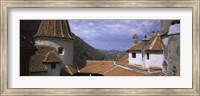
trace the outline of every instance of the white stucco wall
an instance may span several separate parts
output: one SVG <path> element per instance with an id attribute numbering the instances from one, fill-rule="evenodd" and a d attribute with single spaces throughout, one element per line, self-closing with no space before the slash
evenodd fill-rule
<path id="1" fill-rule="evenodd" d="M 142 54 L 140 53 L 136 53 L 136 58 L 132 58 L 132 54 L 133 53 L 129 52 L 129 56 L 128 60 L 130 65 L 138 65 L 142 66 Z"/>
<path id="2" fill-rule="evenodd" d="M 180 24 L 173 24 L 175 25 L 171 25 L 169 29 L 168 35 L 180 33 Z"/>
<path id="3" fill-rule="evenodd" d="M 55 63 L 56 67 L 55 69 L 51 69 L 51 64 L 46 64 L 46 65 L 48 69 L 48 73 L 52 75 L 50 76 L 60 76 L 60 64 L 56 64 Z"/>
<path id="4" fill-rule="evenodd" d="M 148 68 L 151 66 L 158 66 L 162 68 L 162 64 L 164 59 L 164 57 L 162 53 L 161 54 L 157 54 L 156 52 L 156 54 L 152 53 L 149 53 L 149 59 L 147 59 L 147 55 L 145 54 L 144 58 L 145 56 L 144 60 L 145 58 L 145 67 Z"/>
<path id="5" fill-rule="evenodd" d="M 60 56 L 63 62 L 61 65 L 61 69 L 63 69 L 65 65 L 69 65 L 74 66 L 73 61 L 73 41 L 71 40 L 60 39 L 50 38 L 39 38 L 35 40 L 35 45 L 42 45 L 54 47 L 58 52 L 58 48 L 61 47 L 65 48 L 64 49 L 64 54 L 60 54 Z"/>
<path id="6" fill-rule="evenodd" d="M 136 53 L 136 58 L 132 58 L 132 54 L 133 53 L 129 52 L 129 56 L 128 60 L 130 65 L 139 65 L 143 67 L 148 68 L 151 66 L 157 66 L 162 68 L 162 64 L 164 59 L 163 53 L 162 52 L 158 53 L 149 53 L 149 59 L 147 59 L 147 55 L 145 52 L 145 55 L 143 59 L 142 58 L 142 53 Z"/>

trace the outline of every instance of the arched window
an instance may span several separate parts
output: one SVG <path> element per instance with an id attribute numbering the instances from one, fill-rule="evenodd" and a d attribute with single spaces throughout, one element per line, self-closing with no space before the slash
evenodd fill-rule
<path id="1" fill-rule="evenodd" d="M 58 53 L 62 55 L 64 55 L 64 48 L 63 47 L 59 47 L 58 49 Z"/>

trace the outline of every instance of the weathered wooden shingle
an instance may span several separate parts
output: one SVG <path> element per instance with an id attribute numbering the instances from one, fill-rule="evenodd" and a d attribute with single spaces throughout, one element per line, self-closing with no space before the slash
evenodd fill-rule
<path id="1" fill-rule="evenodd" d="M 32 57 L 31 55 L 30 67 L 31 65 L 31 72 L 42 72 L 47 71 L 47 68 L 45 64 L 46 63 L 54 62 L 57 63 L 61 62 L 61 60 L 55 48 L 47 46 L 38 46 L 38 50 L 36 52 Z"/>
<path id="2" fill-rule="evenodd" d="M 70 31 L 69 25 L 67 20 L 42 20 L 38 31 L 34 37 L 50 37 L 57 38 L 70 39 L 74 39 L 71 34 L 71 29 Z"/>

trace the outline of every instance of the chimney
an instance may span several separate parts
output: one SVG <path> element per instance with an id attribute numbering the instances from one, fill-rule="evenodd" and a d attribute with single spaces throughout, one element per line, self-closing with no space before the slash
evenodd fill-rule
<path id="1" fill-rule="evenodd" d="M 133 46 L 138 43 L 138 35 L 136 33 L 133 37 Z"/>
<path id="2" fill-rule="evenodd" d="M 145 35 L 143 40 L 142 41 L 142 49 L 144 49 L 149 42 L 149 38 L 148 40 L 147 35 Z"/>

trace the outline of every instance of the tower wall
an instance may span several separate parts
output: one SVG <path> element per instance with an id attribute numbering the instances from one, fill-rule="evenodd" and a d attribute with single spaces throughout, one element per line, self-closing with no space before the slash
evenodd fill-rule
<path id="1" fill-rule="evenodd" d="M 63 66 L 67 65 L 74 66 L 73 59 L 73 40 L 69 40 L 56 38 L 38 38 L 35 40 L 35 44 L 36 46 L 40 45 L 43 46 L 47 46 L 54 47 L 57 51 L 58 53 L 58 48 L 63 47 L 64 49 L 64 54 L 59 54 L 63 62 L 62 62 L 61 66 L 61 70 L 66 67 Z"/>

